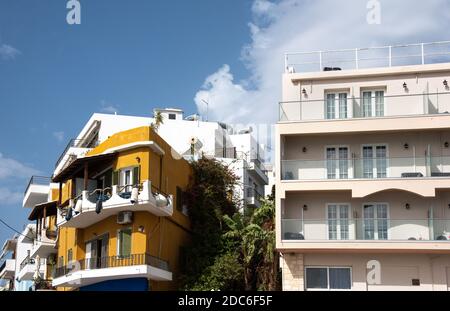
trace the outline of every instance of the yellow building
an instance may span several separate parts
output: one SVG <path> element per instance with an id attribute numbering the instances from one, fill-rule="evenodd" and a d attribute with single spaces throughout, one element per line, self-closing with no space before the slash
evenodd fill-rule
<path id="1" fill-rule="evenodd" d="M 180 252 L 189 241 L 190 235 L 190 224 L 182 198 L 183 192 L 188 185 L 191 172 L 188 162 L 176 155 L 168 144 L 150 127 L 145 126 L 114 134 L 83 157 L 78 157 L 68 163 L 52 179 L 53 183 L 59 183 L 57 222 L 58 229 L 57 248 L 57 263 L 52 284 L 59 290 L 170 290 L 178 289 L 178 284 Z"/>

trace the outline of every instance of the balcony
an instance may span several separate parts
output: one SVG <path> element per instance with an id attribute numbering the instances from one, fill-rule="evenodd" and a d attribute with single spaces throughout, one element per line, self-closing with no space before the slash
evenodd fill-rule
<path id="1" fill-rule="evenodd" d="M 353 97 L 345 93 L 338 95 L 347 95 L 343 97 L 338 96 L 325 99 L 315 100 L 310 100 L 306 99 L 301 101 L 279 102 L 279 121 L 282 122 L 341 121 L 355 119 L 378 119 L 394 117 L 448 115 L 450 111 L 450 92 L 444 92 L 442 93 L 432 93 L 412 94 L 396 95 L 388 96 L 383 93 L 376 96 Z"/>
<path id="2" fill-rule="evenodd" d="M 285 247 L 290 247 L 311 250 L 335 249 L 344 250 L 371 250 L 434 251 L 450 251 L 450 219 L 395 219 L 381 218 L 352 219 L 323 219 L 319 220 L 301 219 L 281 219 L 281 240 Z"/>
<path id="3" fill-rule="evenodd" d="M 24 194 L 23 207 L 32 208 L 36 205 L 47 201 L 50 188 L 51 178 L 49 177 L 36 176 L 32 176 L 28 184 Z"/>
<path id="4" fill-rule="evenodd" d="M 157 281 L 172 281 L 172 274 L 169 268 L 168 262 L 148 254 L 133 254 L 126 257 L 115 256 L 98 258 L 87 258 L 73 263 L 67 266 L 56 268 L 55 277 L 53 280 L 53 286 L 79 287 L 93 284 L 104 281 L 131 278 L 145 278 Z"/>
<path id="5" fill-rule="evenodd" d="M 8 259 L 4 261 L 4 262 L 0 267 L 0 279 L 11 280 L 13 280 L 15 275 L 15 260 L 13 259 Z"/>
<path id="6" fill-rule="evenodd" d="M 265 172 L 264 171 L 265 169 L 263 165 L 259 159 L 255 159 L 249 162 L 246 162 L 246 166 L 248 171 L 253 177 L 258 179 L 264 184 L 268 184 L 268 178 Z"/>
<path id="7" fill-rule="evenodd" d="M 38 237 L 34 241 L 30 254 L 30 258 L 36 258 L 37 255 L 41 258 L 47 258 L 49 255 L 57 252 L 56 248 L 56 242 L 57 232 L 49 229 L 44 229 Z"/>
<path id="8" fill-rule="evenodd" d="M 173 196 L 165 194 L 158 190 L 152 187 L 151 181 L 145 181 L 140 185 L 111 186 L 113 188 L 102 189 L 98 189 L 91 192 L 83 190 L 81 195 L 74 199 L 70 200 L 69 208 L 60 211 L 58 226 L 62 227 L 85 228 L 100 221 L 123 211 L 146 211 L 157 216 L 172 216 L 173 212 Z M 92 196 L 96 201 L 91 201 Z"/>
<path id="9" fill-rule="evenodd" d="M 33 280 L 35 274 L 37 270 L 37 264 L 35 259 L 28 256 L 21 262 L 20 266 L 20 270 L 18 276 L 17 276 L 19 281 L 26 280 Z M 43 258 L 40 259 L 39 268 L 39 273 L 41 277 L 42 278 L 45 274 L 46 262 L 47 261 Z"/>
<path id="10" fill-rule="evenodd" d="M 246 201 L 247 205 L 253 207 L 257 208 L 260 207 L 261 203 L 260 201 L 265 197 L 256 190 L 257 189 L 251 188 L 247 188 L 246 197 Z"/>
<path id="11" fill-rule="evenodd" d="M 285 181 L 294 180 L 334 180 L 365 179 L 385 179 L 394 178 L 407 180 L 408 179 L 417 179 L 450 177 L 450 156 L 433 156 L 429 157 L 376 157 L 341 159 L 311 160 L 282 160 L 282 173 L 281 180 Z"/>
<path id="12" fill-rule="evenodd" d="M 55 165 L 55 174 L 59 172 L 64 167 L 69 163 L 78 157 L 78 156 L 83 155 L 90 151 L 97 146 L 98 146 L 99 142 L 95 140 L 75 139 L 71 139 L 58 159 Z"/>

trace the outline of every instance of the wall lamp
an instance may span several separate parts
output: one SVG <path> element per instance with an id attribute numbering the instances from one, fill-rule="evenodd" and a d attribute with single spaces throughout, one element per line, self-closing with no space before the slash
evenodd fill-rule
<path id="1" fill-rule="evenodd" d="M 407 149 L 405 150 L 409 149 L 409 144 L 407 143 L 404 144 L 404 149 Z"/>
<path id="2" fill-rule="evenodd" d="M 302 93 L 305 97 L 307 94 L 307 92 L 305 88 L 302 89 Z"/>
<path id="3" fill-rule="evenodd" d="M 410 210 L 410 204 L 408 203 L 406 203 L 405 208 L 408 210 Z"/>
<path id="4" fill-rule="evenodd" d="M 308 210 L 308 206 L 306 205 L 307 204 L 303 205 L 303 210 L 306 211 Z"/>
<path id="5" fill-rule="evenodd" d="M 307 152 L 307 148 L 305 147 L 303 147 L 302 150 L 303 153 L 306 153 Z"/>
<path id="6" fill-rule="evenodd" d="M 406 82 L 404 82 L 403 85 L 404 90 L 407 91 L 408 90 L 408 86 Z"/>
<path id="7" fill-rule="evenodd" d="M 450 145 L 448 141 L 447 140 L 444 144 L 445 149 L 446 148 L 449 148 Z"/>
<path id="8" fill-rule="evenodd" d="M 448 82 L 449 81 L 445 80 L 443 82 L 444 87 L 447 89 L 449 88 Z"/>

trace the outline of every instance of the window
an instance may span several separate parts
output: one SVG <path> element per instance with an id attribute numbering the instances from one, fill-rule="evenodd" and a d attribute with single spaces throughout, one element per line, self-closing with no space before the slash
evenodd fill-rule
<path id="1" fill-rule="evenodd" d="M 364 204 L 363 209 L 363 213 L 364 221 L 363 225 L 364 237 L 365 240 L 388 240 L 388 205 L 384 203 L 375 203 L 373 204 Z"/>
<path id="2" fill-rule="evenodd" d="M 122 229 L 118 231 L 118 242 L 117 255 L 120 257 L 126 257 L 130 256 L 131 252 L 131 239 L 132 229 L 130 228 L 125 228 L 127 229 Z"/>
<path id="3" fill-rule="evenodd" d="M 123 191 L 127 192 L 131 192 L 132 186 L 139 184 L 140 178 L 139 176 L 140 172 L 140 168 L 141 167 L 137 166 L 136 167 L 132 167 L 121 169 L 120 172 L 119 185 L 121 186 L 125 186 L 124 190 Z"/>
<path id="4" fill-rule="evenodd" d="M 348 93 L 327 93 L 326 96 L 326 103 L 325 107 L 326 111 L 326 119 L 347 119 L 349 114 L 348 109 Z"/>
<path id="5" fill-rule="evenodd" d="M 305 286 L 307 290 L 350 290 L 352 285 L 351 274 L 351 267 L 306 267 L 306 282 Z"/>
<path id="6" fill-rule="evenodd" d="M 176 118 L 176 114 L 174 114 L 170 113 L 168 116 L 169 119 L 171 120 L 175 120 Z"/>
<path id="7" fill-rule="evenodd" d="M 326 149 L 327 175 L 327 179 L 348 179 L 348 171 L 349 154 L 348 147 L 329 147 Z"/>
<path id="8" fill-rule="evenodd" d="M 363 148 L 363 178 L 387 178 L 387 145 L 364 145 Z"/>
<path id="9" fill-rule="evenodd" d="M 188 210 L 187 205 L 185 201 L 185 193 L 181 188 L 177 186 L 176 189 L 176 206 L 177 210 L 181 212 L 185 215 L 187 216 L 188 214 Z"/>
<path id="10" fill-rule="evenodd" d="M 364 91 L 362 95 L 362 107 L 363 117 L 380 117 L 385 115 L 384 91 L 378 91 Z"/>
<path id="11" fill-rule="evenodd" d="M 349 240 L 349 222 L 350 206 L 347 204 L 328 204 L 327 208 L 328 220 L 328 236 L 329 240 Z"/>

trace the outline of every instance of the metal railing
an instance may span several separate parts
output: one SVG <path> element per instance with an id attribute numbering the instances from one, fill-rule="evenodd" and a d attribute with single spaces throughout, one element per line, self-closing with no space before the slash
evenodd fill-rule
<path id="1" fill-rule="evenodd" d="M 311 240 L 319 241 L 350 240 L 376 240 L 399 241 L 450 241 L 450 219 L 417 219 L 361 218 L 350 218 L 341 219 L 321 219 L 317 220 L 303 219 L 282 219 L 282 240 L 292 241 Z"/>
<path id="2" fill-rule="evenodd" d="M 237 152 L 235 147 L 231 147 L 229 148 L 226 147 L 222 148 L 216 148 L 215 151 L 215 157 L 222 158 L 227 158 L 236 159 L 237 157 Z"/>
<path id="3" fill-rule="evenodd" d="M 282 180 L 333 180 L 340 179 L 344 180 L 351 179 L 371 179 L 394 178 L 429 178 L 450 177 L 450 156 L 432 156 L 430 157 L 374 157 L 360 158 L 336 159 L 310 160 L 285 160 L 281 161 Z"/>
<path id="4" fill-rule="evenodd" d="M 50 185 L 51 181 L 51 179 L 50 177 L 38 176 L 32 176 L 30 179 L 24 192 L 25 195 L 29 189 L 31 185 Z"/>
<path id="5" fill-rule="evenodd" d="M 33 266 L 36 262 L 34 258 L 30 258 L 29 255 L 28 256 L 24 258 L 20 265 L 20 270 L 21 270 L 26 266 L 30 264 L 33 264 Z M 41 266 L 45 264 L 45 258 L 41 258 L 40 261 Z"/>
<path id="6" fill-rule="evenodd" d="M 304 72 L 309 72 L 338 69 L 357 69 L 413 65 L 422 65 L 434 63 L 450 62 L 450 41 L 436 42 L 409 44 L 362 48 L 346 49 L 340 49 L 321 51 L 302 52 L 290 53 L 285 53 L 285 73 Z"/>
<path id="7" fill-rule="evenodd" d="M 343 98 L 311 100 L 292 101 L 279 103 L 279 121 L 298 121 L 331 120 L 361 118 L 376 118 L 394 116 L 423 115 L 446 114 L 450 113 L 450 89 L 446 88 L 447 92 L 437 93 L 407 94 L 399 95 L 388 95 L 364 97 L 353 97 L 348 95 Z"/>
<path id="8" fill-rule="evenodd" d="M 58 167 L 62 160 L 69 150 L 71 148 L 84 148 L 89 149 L 94 148 L 99 145 L 99 141 L 95 141 L 83 139 L 71 139 L 67 145 L 66 146 L 64 150 L 59 157 L 54 167 Z"/>
<path id="9" fill-rule="evenodd" d="M 63 266 L 55 267 L 54 278 L 60 277 L 73 272 L 83 270 L 89 270 L 109 268 L 120 267 L 143 265 L 147 265 L 161 269 L 166 271 L 170 271 L 169 263 L 157 257 L 144 253 L 146 254 L 133 254 L 126 256 L 115 256 L 96 258 L 87 258 L 77 261 L 75 261 L 70 264 Z"/>

